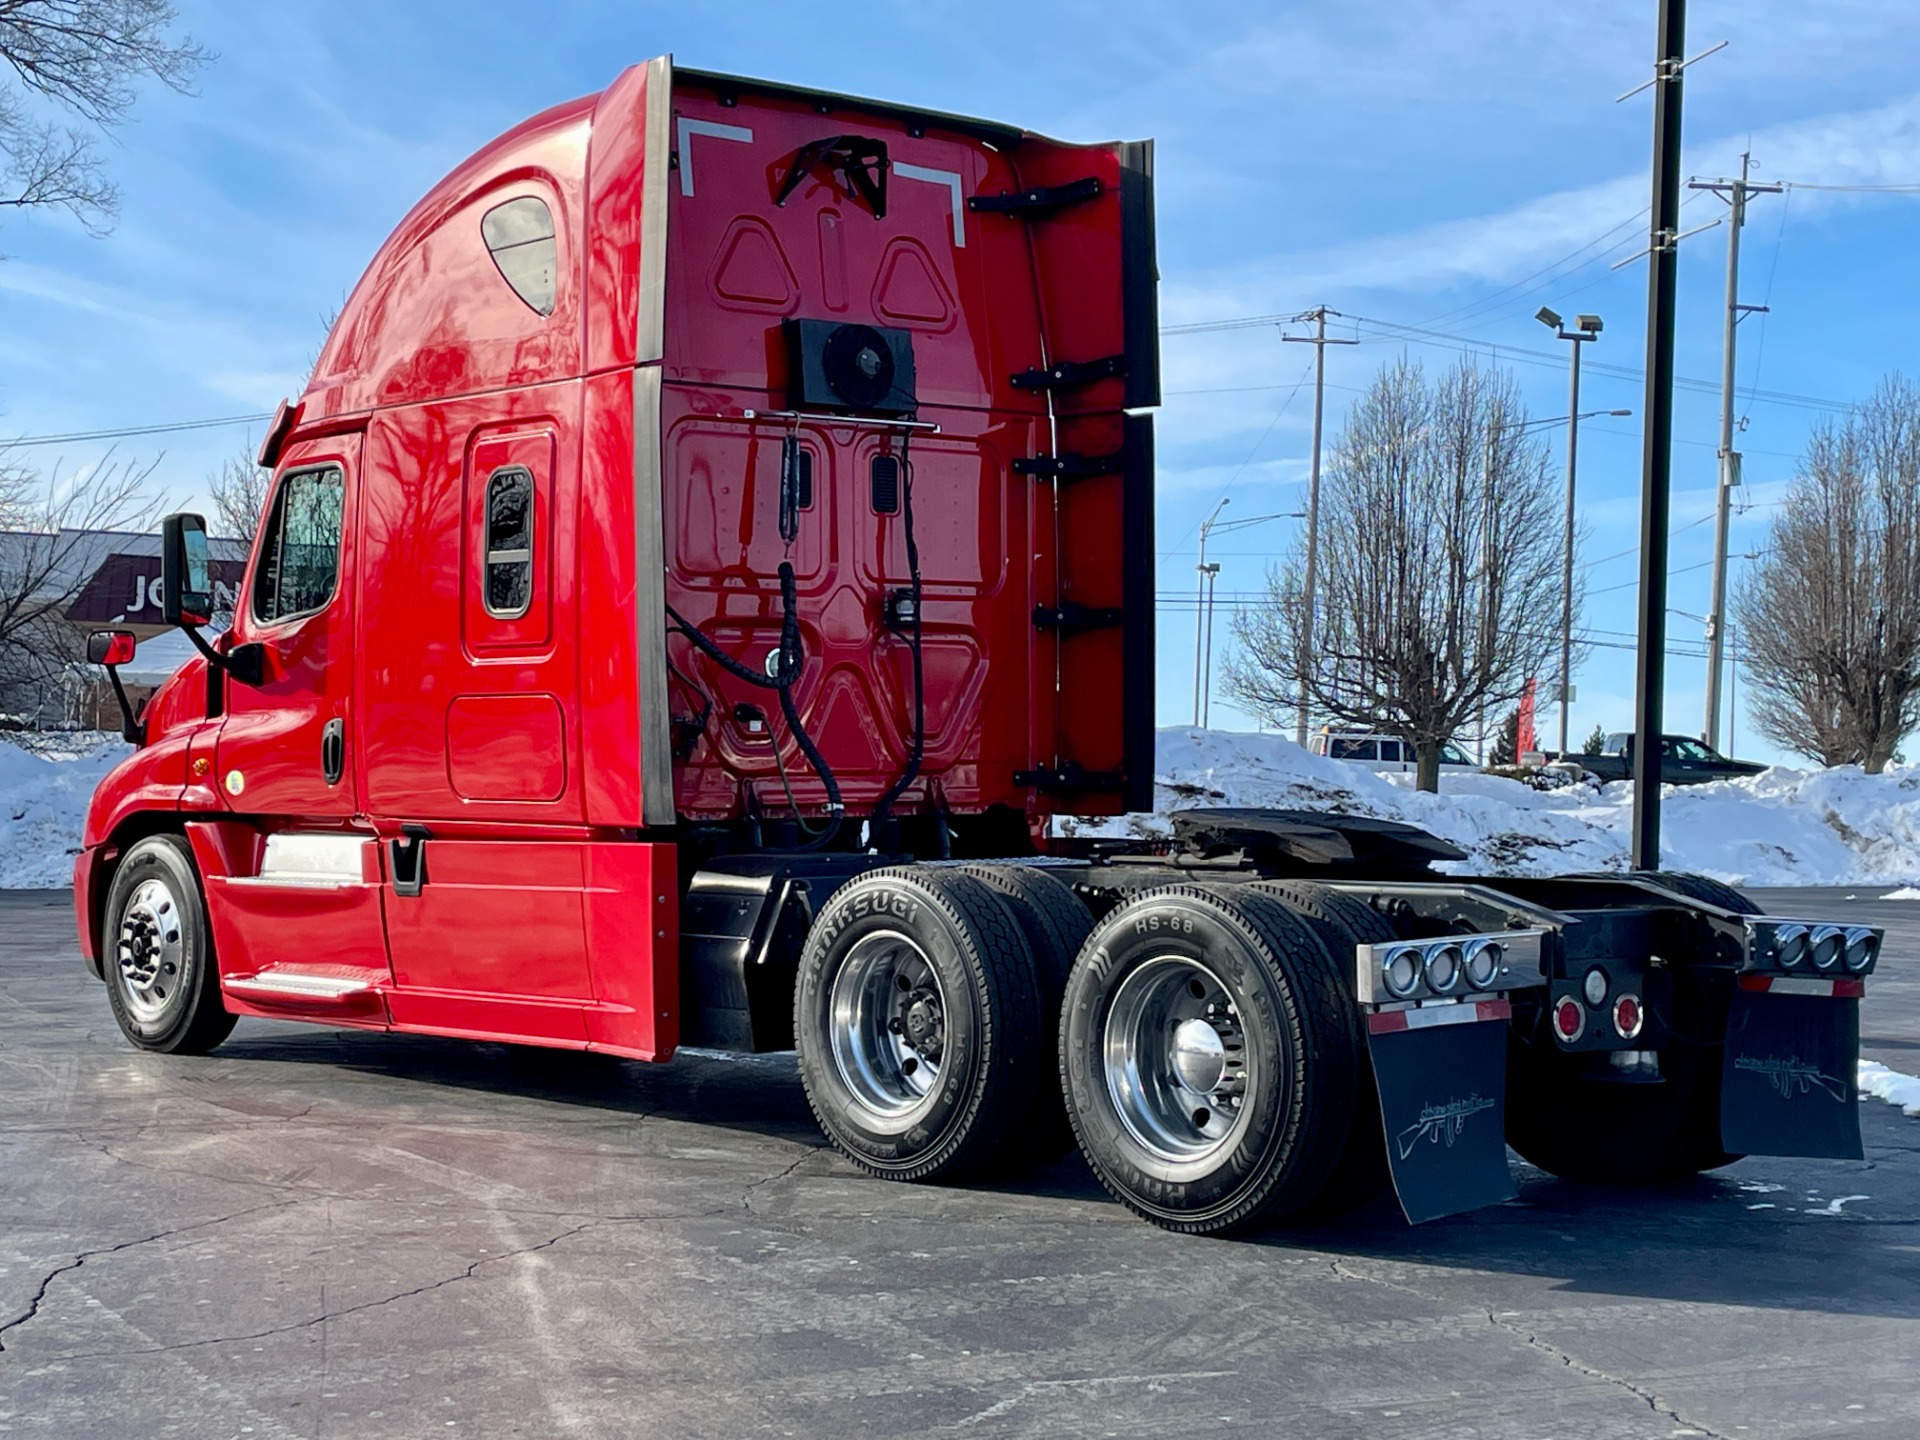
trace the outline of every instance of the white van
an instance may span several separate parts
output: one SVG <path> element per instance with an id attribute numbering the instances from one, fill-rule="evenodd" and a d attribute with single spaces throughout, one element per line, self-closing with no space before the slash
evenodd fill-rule
<path id="1" fill-rule="evenodd" d="M 1414 773 L 1418 767 L 1414 744 L 1396 738 L 1363 731 L 1335 732 L 1323 729 L 1310 734 L 1308 747 L 1311 753 L 1365 765 L 1376 771 L 1386 773 Z M 1457 745 L 1448 740 L 1441 746 L 1440 769 L 1444 772 L 1478 771 L 1480 767 Z"/>

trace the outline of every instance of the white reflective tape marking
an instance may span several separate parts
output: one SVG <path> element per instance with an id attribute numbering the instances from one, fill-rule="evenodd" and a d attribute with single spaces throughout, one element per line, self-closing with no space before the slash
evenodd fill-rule
<path id="1" fill-rule="evenodd" d="M 1767 993 L 1808 995 L 1831 997 L 1837 993 L 1836 988 L 1841 982 L 1831 980 L 1793 977 L 1771 977 Z"/>
<path id="2" fill-rule="evenodd" d="M 752 142 L 754 135 L 750 128 L 679 116 L 677 145 L 681 191 L 684 197 L 695 194 L 691 158 L 690 137 L 697 135 L 746 143 Z"/>
<path id="3" fill-rule="evenodd" d="M 896 161 L 891 166 L 892 173 L 901 178 L 948 186 L 951 193 L 953 236 L 955 248 L 964 248 L 964 204 L 961 175 L 957 172 L 920 166 Z"/>

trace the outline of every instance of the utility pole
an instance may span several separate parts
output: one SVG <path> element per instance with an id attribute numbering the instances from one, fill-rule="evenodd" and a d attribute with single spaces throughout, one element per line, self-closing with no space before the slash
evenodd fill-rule
<path id="1" fill-rule="evenodd" d="M 1660 868 L 1660 739 L 1662 731 L 1678 231 L 1686 0 L 1659 0 L 1652 153 L 1647 343 L 1636 698 L 1635 748 L 1632 767 L 1633 823 L 1631 864 L 1640 871 Z"/>
<path id="2" fill-rule="evenodd" d="M 1211 660 L 1214 597 L 1220 565 L 1218 561 L 1203 567 L 1204 571 L 1203 579 L 1206 586 L 1205 612 L 1205 660 L 1204 664 L 1205 680 L 1202 693 L 1201 728 L 1210 728 Z"/>
<path id="3" fill-rule="evenodd" d="M 1707 620 L 1707 667 L 1703 740 L 1717 750 L 1725 621 L 1725 598 L 1732 489 L 1741 483 L 1741 457 L 1733 450 L 1734 428 L 1736 326 L 1743 313 L 1763 311 L 1768 307 L 1741 305 L 1737 299 L 1739 248 L 1748 198 L 1755 194 L 1778 194 L 1784 187 L 1778 184 L 1755 185 L 1749 181 L 1750 155 L 1743 152 L 1738 180 L 1689 181 L 1689 189 L 1713 191 L 1729 202 L 1720 436 L 1718 450 L 1719 476 L 1716 513 L 1716 531 L 1711 598 Z"/>
<path id="4" fill-rule="evenodd" d="M 1316 333 L 1312 336 L 1282 336 L 1284 343 L 1312 343 L 1316 349 L 1312 450 L 1308 510 L 1303 612 L 1300 636 L 1300 691 L 1296 723 L 1296 743 L 1305 749 L 1307 738 L 1309 698 L 1305 675 L 1313 656 L 1316 596 L 1318 533 L 1325 371 L 1325 347 L 1330 344 L 1358 344 L 1357 340 L 1327 338 L 1325 321 L 1331 312 L 1324 304 L 1296 318 L 1315 321 Z"/>
<path id="5" fill-rule="evenodd" d="M 1206 632 L 1208 601 L 1208 569 L 1205 556 L 1207 541 L 1220 513 L 1230 502 L 1230 498 L 1223 496 L 1200 526 L 1197 570 L 1195 664 L 1194 677 L 1193 726 L 1197 728 L 1202 724 L 1202 678 L 1207 660 L 1202 653 L 1207 639 Z"/>

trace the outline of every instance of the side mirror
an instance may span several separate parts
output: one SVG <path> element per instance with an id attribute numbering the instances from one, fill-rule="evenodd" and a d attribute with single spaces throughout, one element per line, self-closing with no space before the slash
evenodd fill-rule
<path id="1" fill-rule="evenodd" d="M 105 666 L 123 719 L 122 736 L 129 743 L 137 746 L 145 744 L 145 726 L 136 714 L 119 676 L 117 667 L 134 659 L 136 651 L 136 638 L 131 632 L 122 630 L 104 630 L 89 633 L 86 647 L 87 660 Z"/>
<path id="2" fill-rule="evenodd" d="M 137 645 L 136 638 L 131 632 L 122 630 L 93 631 L 88 637 L 86 651 L 87 661 L 111 668 L 131 662 L 135 657 Z"/>
<path id="3" fill-rule="evenodd" d="M 202 515 L 176 512 L 162 521 L 162 619 L 167 626 L 196 627 L 209 623 L 214 605 L 206 524 Z"/>

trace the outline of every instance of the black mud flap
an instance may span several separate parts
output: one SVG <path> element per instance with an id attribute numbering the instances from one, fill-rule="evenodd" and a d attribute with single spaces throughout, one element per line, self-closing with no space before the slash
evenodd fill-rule
<path id="1" fill-rule="evenodd" d="M 1721 1143 L 1727 1151 L 1742 1154 L 1850 1159 L 1863 1159 L 1857 1099 L 1860 981 L 1775 980 L 1763 991 L 1745 979 L 1729 1004 L 1721 1098 Z"/>
<path id="2" fill-rule="evenodd" d="M 1369 1039 L 1392 1179 L 1406 1218 L 1415 1224 L 1509 1200 L 1517 1193 L 1507 1161 L 1504 1113 L 1508 1004 L 1501 1000 L 1409 1011 L 1383 1011 L 1369 1017 Z"/>

